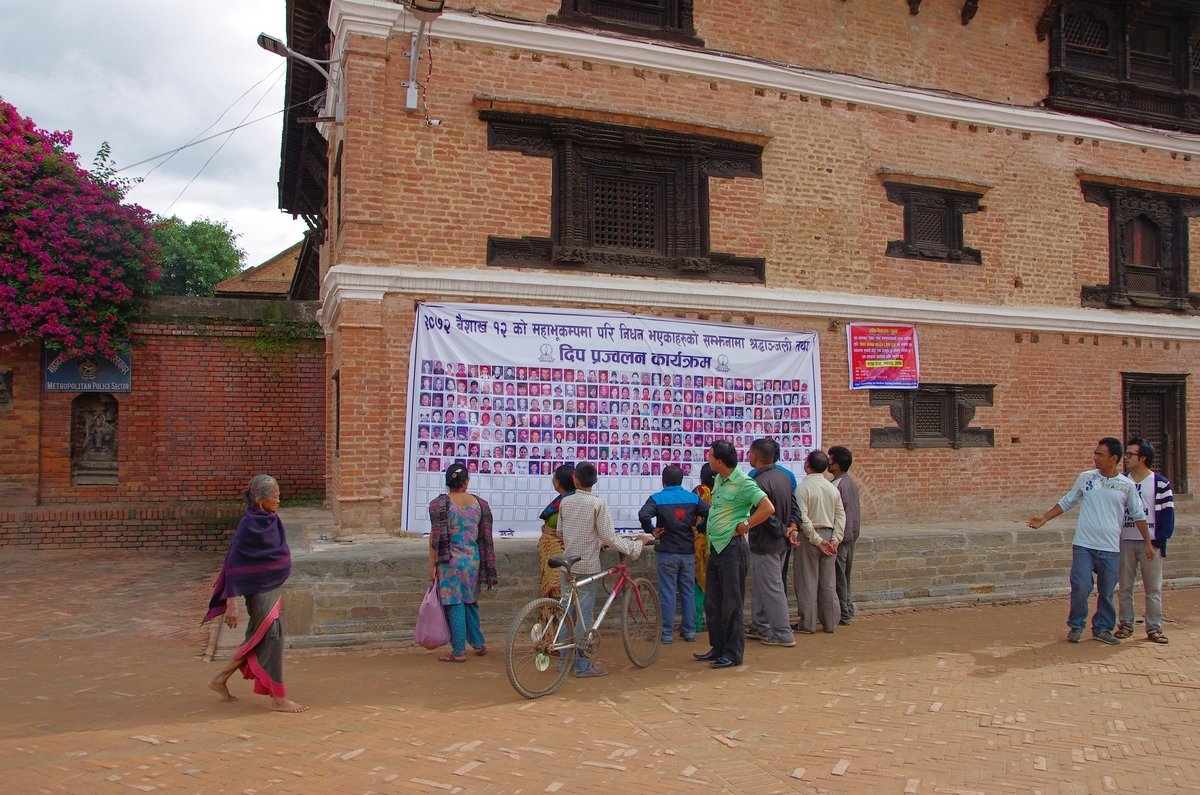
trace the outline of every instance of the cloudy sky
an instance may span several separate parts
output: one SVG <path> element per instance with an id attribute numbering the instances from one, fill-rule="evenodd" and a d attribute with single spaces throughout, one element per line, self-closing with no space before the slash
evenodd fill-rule
<path id="1" fill-rule="evenodd" d="M 181 151 L 164 164 L 160 159 L 122 172 L 122 176 L 146 177 L 127 198 L 160 215 L 176 215 L 188 221 L 201 217 L 224 221 L 236 232 L 248 266 L 258 264 L 299 240 L 306 226 L 278 209 L 277 195 L 283 102 L 284 60 L 257 47 L 256 38 L 261 31 L 285 40 L 284 0 L 33 0 L 0 0 L 0 95 L 43 129 L 71 131 L 82 166 L 89 167 L 102 141 L 109 141 L 117 167 L 127 166 L 260 117 L 270 117 L 232 133 Z"/>

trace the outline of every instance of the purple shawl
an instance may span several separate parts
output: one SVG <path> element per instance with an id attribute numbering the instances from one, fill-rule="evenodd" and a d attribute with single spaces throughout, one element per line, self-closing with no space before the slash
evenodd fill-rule
<path id="1" fill-rule="evenodd" d="M 203 623 L 223 614 L 226 609 L 226 600 L 233 597 L 265 593 L 281 586 L 289 577 L 291 565 L 291 558 L 284 527 L 277 514 L 264 512 L 252 507 L 247 509 L 236 530 L 228 553 L 215 585 Z"/>

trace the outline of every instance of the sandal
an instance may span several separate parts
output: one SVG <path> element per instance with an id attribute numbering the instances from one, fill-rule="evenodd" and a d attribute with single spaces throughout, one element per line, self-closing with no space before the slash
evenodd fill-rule
<path id="1" fill-rule="evenodd" d="M 455 655 L 449 652 L 439 656 L 437 659 L 442 662 L 453 663 L 465 663 L 466 659 L 465 653 L 462 655 Z"/>
<path id="2" fill-rule="evenodd" d="M 1127 625 L 1122 625 L 1112 634 L 1119 639 L 1126 639 L 1131 637 L 1133 633 L 1132 627 Z"/>
<path id="3" fill-rule="evenodd" d="M 477 656 L 482 656 L 486 655 L 487 651 L 486 645 L 482 645 L 479 647 L 474 649 L 474 654 Z"/>
<path id="4" fill-rule="evenodd" d="M 1165 645 L 1169 643 L 1168 638 L 1159 630 L 1155 630 L 1147 633 L 1147 640 L 1153 643 Z"/>

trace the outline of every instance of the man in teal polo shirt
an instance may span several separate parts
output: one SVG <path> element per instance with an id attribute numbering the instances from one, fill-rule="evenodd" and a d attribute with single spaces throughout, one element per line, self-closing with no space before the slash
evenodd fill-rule
<path id="1" fill-rule="evenodd" d="M 707 652 L 692 655 L 698 660 L 709 663 L 713 669 L 731 668 L 743 662 L 745 581 L 748 571 L 749 553 L 745 537 L 751 528 L 769 520 L 775 513 L 774 505 L 754 480 L 737 468 L 738 458 L 736 448 L 727 439 L 713 442 L 707 453 L 708 463 L 716 474 L 707 524 L 709 557 L 706 575 L 705 614 L 711 649 Z"/>

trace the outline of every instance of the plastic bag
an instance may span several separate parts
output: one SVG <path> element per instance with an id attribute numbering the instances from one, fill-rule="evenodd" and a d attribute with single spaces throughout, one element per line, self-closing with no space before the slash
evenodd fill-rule
<path id="1" fill-rule="evenodd" d="M 414 641 L 419 645 L 427 649 L 436 649 L 449 643 L 451 638 L 448 623 L 438 597 L 436 582 L 431 580 L 420 606 L 414 632 Z"/>

